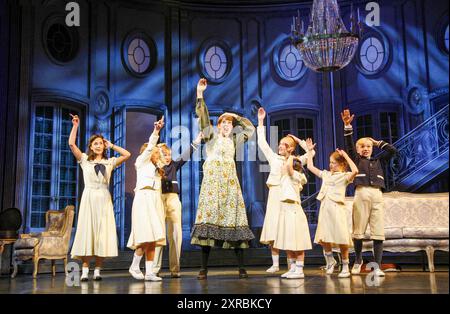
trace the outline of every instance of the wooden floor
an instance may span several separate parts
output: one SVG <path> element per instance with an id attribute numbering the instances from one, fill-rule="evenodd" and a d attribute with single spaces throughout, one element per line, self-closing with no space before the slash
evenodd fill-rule
<path id="1" fill-rule="evenodd" d="M 425 272 L 417 267 L 403 268 L 401 272 L 390 272 L 376 284 L 368 280 L 366 275 L 357 275 L 344 279 L 337 278 L 337 272 L 332 276 L 328 276 L 316 267 L 305 268 L 305 279 L 294 280 L 282 279 L 278 276 L 283 272 L 273 275 L 265 274 L 265 267 L 248 267 L 249 279 L 238 279 L 236 269 L 216 267 L 209 270 L 208 280 L 200 281 L 196 279 L 198 269 L 188 269 L 182 271 L 182 277 L 178 279 L 171 279 L 168 273 L 162 272 L 163 282 L 152 282 L 136 281 L 125 271 L 102 271 L 103 280 L 96 282 L 92 281 L 80 283 L 80 286 L 67 286 L 64 273 L 58 273 L 54 278 L 49 274 L 39 274 L 37 279 L 33 280 L 30 275 L 18 275 L 14 280 L 4 276 L 0 278 L 0 294 L 181 294 L 301 294 L 390 294 L 395 293 L 418 294 L 449 294 L 449 274 L 448 267 L 441 267 L 434 273 Z"/>

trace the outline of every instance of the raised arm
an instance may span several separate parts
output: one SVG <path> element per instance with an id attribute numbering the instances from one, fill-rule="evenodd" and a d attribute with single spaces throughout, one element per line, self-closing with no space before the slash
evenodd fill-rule
<path id="1" fill-rule="evenodd" d="M 114 151 L 119 153 L 120 155 L 117 159 L 116 157 L 116 162 L 115 166 L 117 167 L 122 163 L 129 159 L 131 157 L 131 153 L 125 149 L 119 146 L 112 144 L 110 141 L 106 140 L 105 141 L 105 146 L 106 148 L 114 150 Z"/>
<path id="2" fill-rule="evenodd" d="M 238 132 L 240 133 L 236 133 L 237 143 L 237 144 L 246 142 L 253 134 L 255 132 L 255 128 L 250 120 L 234 113 L 230 113 L 228 114 L 232 115 L 236 122 L 236 126 L 239 126 L 243 128 Z"/>
<path id="3" fill-rule="evenodd" d="M 393 145 L 381 140 L 379 141 L 374 140 L 373 138 L 369 138 L 370 142 L 371 140 L 373 144 L 373 146 L 376 146 L 382 150 L 383 150 L 383 152 L 379 158 L 379 159 L 385 161 L 383 162 L 387 162 L 396 155 L 397 151 L 397 150 Z"/>
<path id="4" fill-rule="evenodd" d="M 214 134 L 214 131 L 210 121 L 209 113 L 205 102 L 203 97 L 203 93 L 207 87 L 207 80 L 203 78 L 198 81 L 197 87 L 197 95 L 196 106 L 195 110 L 197 115 L 199 119 L 199 124 L 200 132 L 203 132 L 205 142 L 211 140 Z"/>
<path id="5" fill-rule="evenodd" d="M 350 157 L 354 160 L 356 160 L 357 156 L 355 145 L 353 138 L 353 129 L 351 124 L 354 118 L 354 113 L 352 116 L 348 109 L 346 109 L 341 113 L 341 117 L 344 124 L 344 135 L 345 149 Z"/>
<path id="6" fill-rule="evenodd" d="M 261 150 L 266 158 L 269 162 L 270 163 L 273 158 L 277 158 L 278 155 L 274 152 L 272 150 L 267 142 L 266 138 L 266 134 L 265 130 L 264 121 L 266 114 L 265 110 L 261 107 L 258 111 L 258 119 L 257 136 L 257 140 L 258 146 Z"/>
<path id="7" fill-rule="evenodd" d="M 316 144 L 313 143 L 312 139 L 308 138 L 305 143 L 306 143 L 307 155 L 307 166 L 308 170 L 318 177 L 321 177 L 321 170 L 315 167 L 313 161 L 313 154 Z"/>
<path id="8" fill-rule="evenodd" d="M 138 156 L 136 160 L 135 165 L 138 166 L 145 160 L 149 160 L 151 153 L 152 150 L 158 142 L 160 130 L 164 127 L 164 117 L 161 118 L 161 119 L 155 122 L 154 123 L 154 128 L 152 133 L 148 141 L 148 144 L 144 151 Z"/>
<path id="9" fill-rule="evenodd" d="M 194 151 L 195 151 L 199 148 L 203 136 L 203 132 L 199 132 L 196 138 L 190 145 L 188 149 L 183 152 L 180 157 L 175 160 L 174 162 L 177 170 L 181 168 L 190 158 Z"/>
<path id="10" fill-rule="evenodd" d="M 295 136 L 291 134 L 288 134 L 289 137 L 293 138 L 302 149 L 306 152 L 305 154 L 300 156 L 299 158 L 303 166 L 306 166 L 307 164 L 308 158 L 307 160 L 308 154 L 308 150 L 307 145 L 305 140 L 302 140 Z M 312 153 L 312 157 L 316 156 L 315 155 L 315 151 L 313 147 Z"/>
<path id="11" fill-rule="evenodd" d="M 73 154 L 77 161 L 81 160 L 82 154 L 82 153 L 76 144 L 77 132 L 79 124 L 79 119 L 78 115 L 74 115 L 70 114 L 72 118 L 72 129 L 70 134 L 68 143 L 71 150 Z"/>
<path id="12" fill-rule="evenodd" d="M 351 172 L 347 179 L 350 182 L 354 181 L 353 180 L 359 172 L 358 168 L 354 162 L 348 155 L 344 150 L 336 149 L 337 152 L 343 157 L 344 157 L 348 164 L 351 170 Z"/>

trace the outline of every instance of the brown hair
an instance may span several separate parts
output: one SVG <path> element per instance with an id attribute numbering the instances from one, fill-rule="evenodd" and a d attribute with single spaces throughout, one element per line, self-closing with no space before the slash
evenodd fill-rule
<path id="1" fill-rule="evenodd" d="M 105 139 L 102 135 L 98 134 L 94 134 L 89 138 L 87 150 L 88 160 L 91 161 L 95 159 L 96 154 L 90 148 L 92 144 L 97 138 L 101 138 L 104 143 Z M 105 147 L 102 154 L 102 159 L 108 159 L 107 157 L 106 150 L 107 152 L 106 147 Z"/>
<path id="2" fill-rule="evenodd" d="M 343 166 L 344 171 L 347 170 L 348 166 L 348 163 L 343 156 L 342 156 L 336 151 L 332 153 L 331 152 L 330 157 L 333 158 L 342 168 Z"/>
<path id="3" fill-rule="evenodd" d="M 235 121 L 234 117 L 226 113 L 225 113 L 221 115 L 218 120 L 217 125 L 218 125 L 224 120 L 231 121 L 233 124 L 234 127 Z"/>

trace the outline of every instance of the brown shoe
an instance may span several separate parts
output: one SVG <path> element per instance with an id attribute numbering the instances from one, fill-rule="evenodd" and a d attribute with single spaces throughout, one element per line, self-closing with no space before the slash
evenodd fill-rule
<path id="1" fill-rule="evenodd" d="M 203 280 L 207 279 L 207 270 L 203 270 L 204 269 L 200 270 L 200 271 L 197 277 L 198 280 Z"/>

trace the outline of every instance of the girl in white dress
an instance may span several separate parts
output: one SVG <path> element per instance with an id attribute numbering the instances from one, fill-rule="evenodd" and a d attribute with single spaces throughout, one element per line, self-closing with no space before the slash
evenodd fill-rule
<path id="1" fill-rule="evenodd" d="M 296 149 L 297 142 L 306 152 L 306 145 L 305 141 L 300 140 L 291 135 L 283 137 L 280 141 L 278 147 L 278 154 L 273 151 L 267 142 L 265 132 L 264 121 L 266 114 L 264 108 L 259 108 L 258 113 L 258 125 L 257 130 L 258 140 L 258 146 L 261 150 L 269 163 L 270 169 L 270 173 L 266 182 L 269 189 L 266 211 L 260 239 L 260 242 L 270 246 L 273 265 L 265 272 L 272 273 L 279 271 L 279 250 L 273 247 L 273 243 L 277 233 L 279 213 L 280 213 L 281 178 L 282 168 L 286 161 Z M 306 166 L 307 158 L 306 154 L 300 157 L 300 162 Z M 288 268 L 296 261 L 292 259 L 288 259 Z"/>
<path id="2" fill-rule="evenodd" d="M 150 137 L 148 142 L 142 146 L 140 155 L 136 159 L 135 166 L 137 173 L 137 180 L 132 208 L 132 225 L 131 232 L 127 246 L 131 249 L 136 250 L 129 271 L 134 278 L 139 280 L 156 281 L 161 281 L 162 279 L 153 273 L 153 263 L 156 246 L 164 246 L 166 242 L 165 235 L 165 218 L 161 192 L 161 179 L 164 175 L 163 167 L 166 165 L 163 150 L 160 143 L 157 145 L 160 131 L 164 125 L 164 117 L 155 123 L 153 132 Z M 144 252 L 146 256 L 145 268 L 146 272 L 145 277 L 140 269 L 139 264 Z"/>
<path id="3" fill-rule="evenodd" d="M 95 267 L 93 280 L 101 280 L 100 271 L 104 257 L 114 257 L 118 256 L 116 227 L 113 206 L 109 189 L 109 185 L 112 171 L 131 156 L 128 151 L 111 143 L 101 135 L 94 135 L 89 139 L 88 150 L 87 154 L 80 151 L 76 144 L 77 131 L 79 124 L 79 117 L 71 115 L 73 125 L 69 139 L 69 147 L 83 170 L 83 177 L 85 186 L 83 191 L 79 209 L 76 232 L 74 241 L 71 252 L 72 258 L 78 258 L 82 260 L 82 272 L 81 281 L 88 281 L 89 263 L 91 258 L 95 256 Z M 119 153 L 121 156 L 117 158 L 115 157 L 107 158 L 106 153 L 106 149 L 111 149 Z"/>
<path id="4" fill-rule="evenodd" d="M 311 241 L 308 223 L 306 216 L 301 206 L 300 193 L 307 181 L 306 177 L 298 157 L 290 156 L 283 166 L 282 172 L 281 183 L 280 207 L 277 232 L 273 246 L 279 250 L 286 250 L 288 258 L 294 260 L 296 264 L 291 264 L 289 271 L 280 276 L 283 278 L 294 279 L 304 278 L 304 272 L 303 272 L 305 253 L 304 251 L 312 249 Z"/>
<path id="5" fill-rule="evenodd" d="M 347 222 L 347 216 L 345 206 L 345 194 L 347 185 L 352 182 L 355 177 L 358 173 L 358 168 L 345 151 L 338 149 L 330 155 L 329 162 L 329 171 L 325 170 L 320 170 L 314 166 L 311 153 L 308 153 L 308 169 L 314 174 L 322 179 L 322 184 L 321 189 L 317 197 L 321 202 L 317 227 L 314 242 L 321 244 L 325 252 L 326 263 L 326 274 L 333 274 L 336 263 L 332 253 L 332 246 L 339 247 L 342 255 L 343 268 L 338 277 L 343 278 L 350 277 L 349 266 L 349 248 L 352 244 L 351 230 Z M 308 150 L 312 150 L 315 146 L 310 138 L 306 140 Z M 351 172 L 346 172 L 347 166 L 350 166 Z"/>

